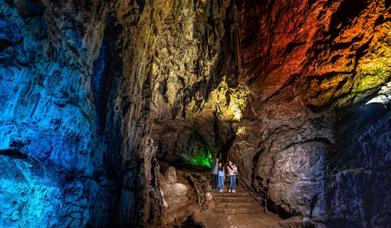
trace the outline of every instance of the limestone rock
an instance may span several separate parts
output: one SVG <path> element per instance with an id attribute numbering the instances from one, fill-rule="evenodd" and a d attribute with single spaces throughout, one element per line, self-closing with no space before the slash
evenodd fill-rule
<path id="1" fill-rule="evenodd" d="M 213 200 L 213 196 L 211 192 L 206 192 L 205 195 L 206 198 L 208 202 L 209 202 Z"/>
<path id="2" fill-rule="evenodd" d="M 164 174 L 165 178 L 166 179 L 168 184 L 173 184 L 177 182 L 177 176 L 175 167 L 170 166 L 165 172 Z"/>
<path id="3" fill-rule="evenodd" d="M 391 179 L 378 169 L 383 166 L 390 140 L 382 138 L 390 132 L 384 125 L 390 109 L 384 105 L 364 105 L 380 89 L 380 85 L 389 82 L 390 58 L 380 53 L 389 53 L 388 39 L 384 34 L 389 32 L 389 23 L 383 19 L 390 17 L 387 1 L 358 1 L 340 0 L 327 4 L 321 1 L 268 1 L 260 3 L 253 1 L 245 1 L 238 5 L 239 19 L 241 25 L 239 34 L 240 46 L 240 81 L 249 87 L 251 94 L 248 114 L 249 119 L 240 124 L 245 129 L 232 145 L 230 153 L 239 165 L 240 172 L 246 183 L 267 200 L 269 207 L 289 216 L 298 214 L 310 217 L 314 221 L 320 221 L 337 226 L 346 226 L 352 224 L 365 227 L 375 223 L 371 218 L 380 215 L 382 223 L 389 218 L 383 206 L 374 206 L 371 194 L 364 196 L 365 186 L 378 183 L 379 178 L 366 179 L 375 172 L 383 181 L 389 183 Z M 362 214 L 362 206 L 350 207 L 344 202 L 346 214 L 333 212 L 342 206 L 328 203 L 340 201 L 343 197 L 351 202 L 368 202 L 372 209 Z M 336 176 L 346 172 L 349 187 L 337 181 Z M 385 133 L 378 132 L 381 142 L 367 135 L 379 128 Z M 369 163 L 367 154 L 380 154 L 385 157 L 377 157 Z M 360 171 L 362 167 L 370 167 L 368 171 Z M 369 180 L 367 184 L 362 184 L 361 179 Z M 342 197 L 344 191 L 351 192 Z M 354 172 L 349 172 L 349 167 L 353 168 Z M 382 145 L 381 149 L 374 145 Z M 380 91 L 379 96 L 385 97 Z M 353 194 L 356 190 L 361 193 Z M 373 62 L 373 66 L 367 63 Z"/>
<path id="4" fill-rule="evenodd" d="M 166 201 L 164 197 L 164 193 L 160 188 L 160 190 L 162 197 L 163 205 L 166 209 L 168 207 L 168 203 Z"/>
<path id="5" fill-rule="evenodd" d="M 0 199 L 2 202 L 0 205 L 1 212 L 0 227 L 12 227 L 17 221 L 29 227 L 36 227 L 44 224 L 49 227 L 54 226 L 61 220 L 60 213 L 63 194 L 61 187 L 60 180 L 45 167 L 33 161 L 26 160 L 25 158 L 18 158 L 2 155 L 0 158 Z M 73 211 L 70 211 L 69 216 L 74 216 Z"/>
<path id="6" fill-rule="evenodd" d="M 175 182 L 164 181 L 160 181 L 161 193 L 163 201 L 164 206 L 162 222 L 166 225 L 176 222 L 184 221 L 187 217 L 191 215 L 191 211 L 189 210 L 195 202 L 190 199 L 191 193 L 191 187 L 183 183 L 178 183 L 176 179 Z M 173 171 L 175 174 L 175 180 L 176 178 L 176 173 L 174 167 L 170 166 L 166 171 L 166 175 L 168 173 L 172 175 Z M 166 179 L 163 175 L 162 179 Z M 172 178 L 171 176 L 167 179 Z"/>
<path id="7" fill-rule="evenodd" d="M 169 184 L 165 186 L 162 186 L 163 191 L 166 199 L 170 199 L 182 196 L 186 196 L 189 190 L 189 188 L 187 185 L 180 183 L 175 183 L 173 184 Z"/>

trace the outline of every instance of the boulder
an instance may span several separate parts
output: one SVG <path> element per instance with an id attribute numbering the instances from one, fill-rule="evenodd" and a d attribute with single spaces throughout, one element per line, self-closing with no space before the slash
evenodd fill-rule
<path id="1" fill-rule="evenodd" d="M 170 166 L 164 173 L 164 176 L 167 182 L 167 183 L 172 184 L 177 182 L 177 176 L 175 167 Z"/>

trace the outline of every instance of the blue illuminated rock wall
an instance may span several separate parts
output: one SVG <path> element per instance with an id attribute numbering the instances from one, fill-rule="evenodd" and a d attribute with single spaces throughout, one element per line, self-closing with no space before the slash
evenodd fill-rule
<path id="1" fill-rule="evenodd" d="M 0 152 L 13 151 L 25 156 L 23 162 L 37 161 L 46 172 L 56 177 L 54 182 L 39 174 L 33 178 L 43 179 L 33 183 L 50 183 L 55 186 L 61 207 L 53 211 L 51 224 L 60 227 L 102 227 L 114 224 L 118 226 L 155 225 L 162 220 L 162 202 L 158 179 L 159 173 L 156 145 L 160 139 L 155 134 L 168 128 L 164 125 L 156 124 L 151 116 L 167 119 L 178 125 L 172 117 L 185 110 L 185 96 L 194 97 L 198 90 L 207 96 L 223 77 L 222 73 L 226 65 L 232 65 L 229 70 L 233 76 L 232 52 L 223 53 L 223 40 L 228 40 L 228 27 L 227 10 L 231 8 L 223 0 L 196 3 L 192 1 L 108 1 L 0 0 L 0 59 L 0 107 L 3 111 L 0 115 Z M 168 76 L 175 89 L 169 90 L 170 104 L 158 97 L 157 85 Z M 187 85 L 176 86 L 177 79 L 191 71 Z M 22 224 L 5 216 L 0 218 L 11 227 L 17 227 Z M 7 215 L 16 209 L 6 201 Z M 211 75 L 218 75 L 216 84 L 207 78 Z M 189 126 L 196 122 L 183 119 L 184 126 Z M 44 226 L 49 224 L 38 219 L 35 225 Z M 213 132 L 214 125 L 210 123 L 206 132 Z M 182 70 L 175 72 L 170 70 L 178 67 Z M 185 59 L 183 53 L 192 53 Z M 211 18 L 218 18 L 218 23 L 213 22 Z M 216 38 L 208 40 L 208 34 Z M 183 96 L 180 91 L 189 91 Z M 200 24 L 193 29 L 193 23 Z M 170 52 L 176 54 L 166 57 Z M 215 140 L 211 135 L 209 142 Z M 202 20 L 198 21 L 197 12 Z M 23 199 L 15 197 L 17 202 Z M 177 30 L 174 34 L 170 28 Z M 200 58 L 199 62 L 192 60 Z"/>
<path id="2" fill-rule="evenodd" d="M 55 226 L 60 220 L 59 215 L 62 208 L 62 192 L 59 181 L 54 173 L 50 172 L 38 163 L 19 158 L 14 158 L 7 156 L 0 156 L 0 203 L 0 227 L 12 227 L 16 226 L 23 227 L 46 227 Z"/>
<path id="3" fill-rule="evenodd" d="M 0 156 L 1 179 L 0 187 L 3 191 L 0 195 L 1 214 L 0 219 L 0 226 L 15 227 L 27 227 L 64 226 L 81 227 L 88 223 L 104 225 L 108 221 L 115 202 L 110 196 L 111 192 L 103 189 L 114 188 L 105 176 L 105 166 L 102 161 L 105 145 L 102 135 L 97 133 L 97 119 L 95 101 L 92 88 L 91 78 L 94 73 L 94 62 L 98 58 L 103 36 L 104 25 L 99 15 L 103 15 L 95 2 L 87 7 L 82 4 L 63 1 L 46 1 L 41 3 L 27 0 L 17 1 L 8 1 L 0 0 L 0 153 L 10 150 L 17 151 L 27 156 L 21 160 Z M 39 165 L 32 165 L 32 161 L 39 161 Z M 99 93 L 99 86 L 93 91 Z"/>
<path id="4" fill-rule="evenodd" d="M 34 193 L 49 195 L 31 203 L 28 198 L 14 195 L 12 200 L 0 198 L 3 210 L 0 219 L 0 223 L 10 227 L 28 226 L 85 227 L 103 227 L 114 224 L 125 225 L 144 223 L 155 223 L 160 214 L 160 195 L 157 178 L 158 165 L 151 166 L 152 153 L 147 154 L 153 145 L 144 146 L 148 140 L 148 122 L 151 85 L 150 64 L 153 55 L 146 55 L 156 40 L 144 38 L 144 33 L 149 34 L 155 19 L 151 17 L 153 9 L 149 3 L 147 11 L 143 1 L 126 2 L 116 1 L 108 2 L 96 0 L 90 1 L 66 1 L 0 0 L 0 110 L 0 156 L 10 156 L 6 159 L 16 159 L 14 155 L 6 155 L 10 150 L 23 158 L 14 162 L 26 164 L 40 164 L 21 172 L 33 172 L 25 178 L 33 180 L 10 183 L 14 176 L 2 176 L 0 187 L 10 192 L 27 185 L 38 190 Z M 49 197 L 53 197 L 50 215 L 43 211 L 40 216 L 30 216 L 37 207 L 23 207 L 22 204 L 47 204 Z M 17 218 L 12 214 L 20 207 L 25 211 Z M 0 165 L 6 161 L 2 158 Z M 43 170 L 37 174 L 36 169 Z"/>

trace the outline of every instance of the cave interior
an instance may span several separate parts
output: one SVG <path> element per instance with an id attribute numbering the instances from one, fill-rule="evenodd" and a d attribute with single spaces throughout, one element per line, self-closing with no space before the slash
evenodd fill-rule
<path id="1" fill-rule="evenodd" d="M 376 228 L 389 227 L 391 223 L 391 155 L 391 11 L 389 0 L 109 0 L 0 0 L 0 227 L 222 227 L 209 218 L 216 212 L 218 195 L 211 190 L 210 171 L 217 157 L 224 162 L 233 161 L 238 167 L 238 185 L 263 211 L 237 217 L 237 223 L 252 222 L 250 227 L 266 227 L 259 224 L 267 224 L 276 227 L 351 227 Z"/>

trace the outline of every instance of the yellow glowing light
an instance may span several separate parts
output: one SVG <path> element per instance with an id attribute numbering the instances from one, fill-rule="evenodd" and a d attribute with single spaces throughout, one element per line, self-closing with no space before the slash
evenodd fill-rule
<path id="1" fill-rule="evenodd" d="M 240 121 L 241 117 L 241 111 L 236 105 L 234 108 L 233 116 L 233 120 Z"/>
<path id="2" fill-rule="evenodd" d="M 246 127 L 238 127 L 236 131 L 236 135 L 239 136 L 247 134 L 246 133 Z"/>
<path id="3" fill-rule="evenodd" d="M 243 110 L 245 110 L 247 103 L 247 99 L 249 92 L 247 88 L 243 85 L 239 85 L 234 88 L 229 87 L 226 81 L 225 76 L 217 88 L 212 91 L 203 108 L 204 109 L 216 110 L 218 115 L 219 119 L 226 121 L 241 121 L 243 114 Z M 194 107 L 193 103 L 189 103 L 188 107 Z"/>

